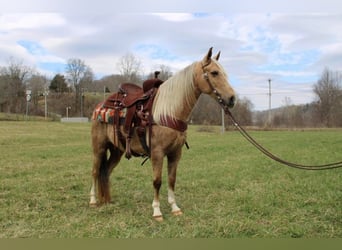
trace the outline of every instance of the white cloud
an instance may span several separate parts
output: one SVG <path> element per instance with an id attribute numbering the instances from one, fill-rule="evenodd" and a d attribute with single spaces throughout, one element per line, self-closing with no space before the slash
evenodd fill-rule
<path id="1" fill-rule="evenodd" d="M 0 16 L 0 28 L 1 32 L 12 32 L 18 30 L 30 30 L 39 28 L 40 29 L 46 27 L 50 28 L 56 26 L 61 26 L 66 24 L 65 20 L 59 14 L 53 13 L 30 13 L 24 14 L 8 14 Z"/>
<path id="2" fill-rule="evenodd" d="M 188 21 L 194 18 L 192 14 L 188 13 L 153 13 L 151 14 L 157 16 L 167 21 L 178 22 Z"/>
<path id="3" fill-rule="evenodd" d="M 222 11 L 210 13 L 154 13 L 150 12 L 108 13 L 91 12 L 77 13 L 36 13 L 4 14 L 0 16 L 0 66 L 6 65 L 6 60 L 11 56 L 21 59 L 28 63 L 36 65 L 37 69 L 52 74 L 57 73 L 50 69 L 55 62 L 59 70 L 68 58 L 76 57 L 85 61 L 97 75 L 117 73 L 116 64 L 120 57 L 129 52 L 134 53 L 142 62 L 146 74 L 154 70 L 157 65 L 163 64 L 168 66 L 174 71 L 179 70 L 194 61 L 201 59 L 210 47 L 214 46 L 215 53 L 221 49 L 221 62 L 230 76 L 233 86 L 237 89 L 241 96 L 246 95 L 254 102 L 256 109 L 266 108 L 264 102 L 268 90 L 267 79 L 274 78 L 274 90 L 279 92 L 275 97 L 274 103 L 280 105 L 286 95 L 292 98 L 294 103 L 307 102 L 312 101 L 312 85 L 326 65 L 334 70 L 342 70 L 342 35 L 339 31 L 342 27 L 342 15 L 325 13 L 321 14 L 303 13 L 235 13 L 231 14 L 223 12 L 226 5 L 222 5 Z M 29 41 L 38 46 L 35 53 L 20 45 L 19 41 Z M 40 49 L 45 53 L 39 54 Z"/>

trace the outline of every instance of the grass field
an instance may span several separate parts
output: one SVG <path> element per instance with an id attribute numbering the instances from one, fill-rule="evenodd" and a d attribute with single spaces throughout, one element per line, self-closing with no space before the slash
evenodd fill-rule
<path id="1" fill-rule="evenodd" d="M 178 203 L 185 215 L 173 218 L 166 200 L 166 176 L 164 171 L 161 206 L 165 219 L 163 223 L 156 222 L 151 218 L 152 210 L 151 206 L 153 193 L 150 161 L 140 166 L 142 159 L 123 160 L 111 177 L 112 203 L 98 208 L 88 207 L 91 178 L 91 165 L 90 124 L 71 124 L 52 122 L 14 122 L 2 121 L 0 125 L 0 238 L 32 237 L 37 238 L 81 238 L 85 237 L 134 238 L 193 238 L 197 237 L 212 238 L 342 238 L 342 169 L 319 172 L 296 170 L 279 165 L 264 157 L 250 145 L 236 132 L 227 132 L 221 135 L 218 128 L 212 133 L 198 132 L 198 127 L 190 126 L 188 138 L 191 150 L 184 150 L 178 173 L 176 192 Z M 251 132 L 256 139 L 279 156 L 299 163 L 316 164 L 342 160 L 342 130 L 322 130 L 320 131 L 266 131 Z"/>

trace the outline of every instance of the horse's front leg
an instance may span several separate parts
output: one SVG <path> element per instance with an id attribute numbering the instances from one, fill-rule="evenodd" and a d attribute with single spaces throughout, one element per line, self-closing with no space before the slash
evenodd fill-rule
<path id="1" fill-rule="evenodd" d="M 160 200 L 159 193 L 162 182 L 162 173 L 163 159 L 164 155 L 162 153 L 158 152 L 154 152 L 150 155 L 152 155 L 151 159 L 153 171 L 153 178 L 154 194 L 154 198 L 152 203 L 153 213 L 153 218 L 157 221 L 163 221 L 163 217 L 160 208 Z"/>
<path id="2" fill-rule="evenodd" d="M 181 209 L 177 206 L 174 192 L 175 190 L 176 176 L 178 163 L 181 157 L 182 152 L 180 147 L 179 149 L 173 152 L 167 156 L 168 160 L 168 202 L 171 206 L 172 212 L 172 214 L 178 216 L 178 215 L 182 215 L 182 213 Z"/>

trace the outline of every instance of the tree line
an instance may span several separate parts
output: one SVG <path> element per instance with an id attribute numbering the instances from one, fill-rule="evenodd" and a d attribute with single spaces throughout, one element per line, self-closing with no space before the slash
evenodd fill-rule
<path id="1" fill-rule="evenodd" d="M 317 82 L 313 86 L 314 100 L 310 103 L 299 105 L 293 105 L 290 98 L 285 98 L 283 107 L 271 111 L 271 125 L 275 127 L 295 128 L 296 127 L 342 127 L 342 75 L 340 72 L 331 70 L 329 68 L 325 68 Z M 259 112 L 255 114 L 255 125 L 261 126 L 268 112 Z"/>
<path id="2" fill-rule="evenodd" d="M 49 116 L 66 116 L 67 111 L 69 116 L 83 116 L 90 117 L 96 104 L 108 96 L 110 92 L 116 92 L 119 84 L 125 82 L 133 82 L 141 85 L 145 79 L 153 77 L 153 72 L 143 77 L 141 61 L 130 52 L 119 59 L 116 65 L 119 74 L 108 75 L 96 80 L 93 71 L 83 60 L 76 58 L 68 59 L 64 73 L 58 73 L 51 79 L 39 73 L 32 67 L 25 65 L 22 61 L 10 58 L 6 66 L 0 66 L 0 112 L 24 114 L 28 107 L 31 115 L 44 115 L 45 104 L 47 105 Z M 280 108 L 269 111 L 255 112 L 251 101 L 247 97 L 239 98 L 237 103 L 232 112 L 241 125 L 263 127 L 267 126 L 288 128 L 297 127 L 342 127 L 342 76 L 340 72 L 325 68 L 318 81 L 312 85 L 315 98 L 311 103 L 300 105 L 293 105 L 289 97 L 285 98 L 284 105 Z M 220 107 L 216 102 L 206 95 L 202 95 L 192 113 L 190 123 L 198 124 L 218 125 L 222 123 L 222 116 Z M 170 69 L 167 65 L 158 65 L 155 69 L 161 71 L 160 78 L 164 81 L 173 75 Z M 31 95 L 30 103 L 26 101 L 27 89 L 31 90 Z M 225 124 L 229 126 L 229 120 L 225 117 Z M 271 112 L 271 120 L 269 120 L 269 112 Z"/>

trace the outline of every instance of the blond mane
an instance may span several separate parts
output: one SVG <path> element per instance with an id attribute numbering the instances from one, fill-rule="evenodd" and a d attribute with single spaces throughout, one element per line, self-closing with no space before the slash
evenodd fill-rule
<path id="1" fill-rule="evenodd" d="M 197 98 L 195 94 L 195 89 L 193 81 L 194 79 L 194 74 L 195 62 L 177 73 L 166 81 L 160 86 L 157 94 L 155 98 L 153 109 L 153 117 L 156 123 L 159 123 L 161 116 L 168 116 L 177 119 L 177 112 L 179 112 L 186 107 L 190 107 L 196 102 Z"/>

